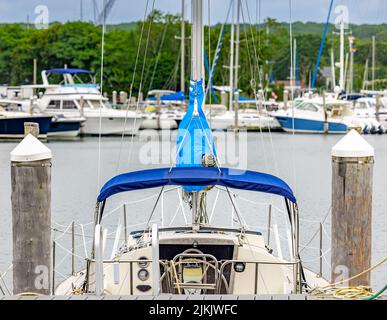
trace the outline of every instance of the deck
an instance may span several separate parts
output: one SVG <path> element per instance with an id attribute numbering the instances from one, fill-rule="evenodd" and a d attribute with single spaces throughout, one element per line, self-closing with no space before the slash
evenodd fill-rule
<path id="1" fill-rule="evenodd" d="M 283 295 L 182 295 L 163 294 L 156 296 L 127 296 L 122 295 L 104 296 L 89 295 L 75 296 L 10 296 L 0 297 L 0 301 L 3 300 L 128 300 L 163 301 L 194 300 L 198 301 L 215 300 L 221 301 L 244 300 L 254 300 L 258 301 L 269 300 L 322 300 L 322 299 L 314 296 L 301 294 Z M 381 300 L 387 300 L 387 294 L 378 298 Z M 327 298 L 323 300 L 332 299 L 333 298 Z"/>

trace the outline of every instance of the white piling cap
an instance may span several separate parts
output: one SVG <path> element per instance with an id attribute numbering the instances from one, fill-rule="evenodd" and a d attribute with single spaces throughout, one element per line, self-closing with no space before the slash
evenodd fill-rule
<path id="1" fill-rule="evenodd" d="M 374 157 L 374 149 L 356 130 L 352 130 L 348 133 L 332 148 L 331 155 L 335 157 L 341 157 L 345 158 L 354 157 L 354 158 L 359 157 Z"/>
<path id="2" fill-rule="evenodd" d="M 29 162 L 43 160 L 52 159 L 52 151 L 48 148 L 41 142 L 31 134 L 28 134 L 11 152 L 11 162 Z"/>

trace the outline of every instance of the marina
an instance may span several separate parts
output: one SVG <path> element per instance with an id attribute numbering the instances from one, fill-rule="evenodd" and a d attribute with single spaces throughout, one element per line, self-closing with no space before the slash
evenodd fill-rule
<path id="1" fill-rule="evenodd" d="M 292 4 L 289 0 L 289 21 L 284 27 L 267 19 L 263 30 L 261 23 L 261 0 L 256 2 L 255 25 L 251 19 L 248 0 L 231 0 L 225 8 L 226 19 L 211 27 L 211 0 L 182 0 L 179 15 L 166 15 L 155 9 L 156 0 L 147 0 L 143 20 L 127 32 L 132 35 L 134 62 L 127 87 L 111 86 L 123 73 L 110 60 L 113 56 L 110 40 L 115 30 L 107 28 L 107 18 L 116 1 L 105 2 L 98 20 L 98 6 L 94 0 L 94 23 L 83 23 L 83 1 L 80 20 L 73 31 L 98 30 L 100 62 L 87 64 L 78 63 L 70 57 L 38 69 L 38 59 L 33 57 L 32 83 L 16 84 L 14 80 L 0 87 L 0 198 L 3 219 L 0 228 L 0 301 L 15 300 L 128 300 L 136 301 L 226 300 L 386 300 L 387 265 L 385 191 L 387 187 L 387 143 L 387 93 L 383 78 L 384 65 L 376 68 L 376 37 L 372 36 L 371 79 L 367 59 L 362 80 L 359 76 L 356 39 L 351 32 L 345 6 L 329 1 L 327 20 L 323 27 L 316 64 L 300 79 L 303 42 L 302 35 L 293 32 Z M 285 80 L 273 80 L 282 73 L 273 61 L 260 58 L 284 33 L 290 37 L 280 46 L 287 47 Z M 170 57 L 161 55 L 169 26 L 179 33 L 180 48 L 169 47 Z M 177 60 L 170 76 L 162 86 L 159 73 L 177 56 Z M 157 44 L 150 45 L 153 27 L 162 30 Z M 322 57 L 327 36 L 332 44 L 331 52 Z M 339 46 L 339 62 L 335 62 L 334 42 Z M 328 35 L 332 19 L 338 32 Z M 55 25 L 43 29 L 54 33 Z M 229 43 L 227 56 L 220 56 Z"/>
<path id="2" fill-rule="evenodd" d="M 306 265 L 315 270 L 320 269 L 319 248 L 319 235 L 315 236 L 312 242 L 307 244 L 319 228 L 319 224 L 327 216 L 324 225 L 324 247 L 323 272 L 328 278 L 330 274 L 330 238 L 331 219 L 330 214 L 330 151 L 341 136 L 296 135 L 291 146 L 285 134 L 277 133 L 272 134 L 275 156 L 270 151 L 269 133 L 265 133 L 263 145 L 259 133 L 248 133 L 248 145 L 255 146 L 256 151 L 248 153 L 247 164 L 249 168 L 261 168 L 265 172 L 279 172 L 280 176 L 289 181 L 293 181 L 293 164 L 289 156 L 293 149 L 297 155 L 294 159 L 294 169 L 297 175 L 296 181 L 297 193 L 301 193 L 300 206 L 301 246 L 308 245 L 301 253 Z M 71 251 L 71 223 L 76 220 L 75 237 L 76 254 L 75 265 L 81 267 L 85 257 L 81 225 L 88 236 L 85 242 L 90 243 L 92 215 L 84 213 L 93 211 L 98 169 L 95 159 L 98 155 L 98 138 L 85 138 L 80 141 L 68 142 L 49 142 L 48 147 L 52 150 L 54 157 L 54 165 L 52 185 L 52 226 L 54 239 L 59 238 L 56 249 L 57 273 L 57 284 L 63 279 L 61 274 L 70 274 L 72 269 L 68 251 L 64 250 L 61 246 Z M 386 218 L 384 208 L 384 193 L 387 177 L 383 168 L 383 164 L 387 158 L 387 151 L 382 137 L 368 135 L 366 140 L 375 147 L 377 158 L 375 165 L 375 179 L 373 212 L 372 263 L 375 264 L 382 259 L 387 249 L 383 240 L 386 230 L 384 222 Z M 11 240 L 11 209 L 9 199 L 10 187 L 9 154 L 17 143 L 8 142 L 1 144 L 1 172 L 8 172 L 1 184 L 1 200 L 4 205 L 5 219 L 1 229 L 1 249 L 4 253 L 0 262 L 1 270 L 7 270 L 12 261 Z M 120 138 L 109 137 L 102 141 L 102 146 L 109 146 L 109 149 L 102 147 L 102 181 L 115 174 L 117 164 L 117 158 L 120 152 Z M 137 199 L 132 197 L 123 201 L 128 203 L 127 211 L 132 213 L 128 225 L 134 225 L 133 230 L 142 226 L 142 209 L 149 198 L 156 199 L 152 190 L 141 192 Z M 250 225 L 259 225 L 261 230 L 266 230 L 268 221 L 268 205 L 260 204 L 264 211 L 262 215 L 246 215 L 245 218 Z M 140 170 L 143 166 L 138 156 L 133 156 L 129 165 L 124 157 L 120 165 L 122 171 Z M 372 273 L 372 285 L 377 288 L 385 278 L 386 266 L 381 266 Z M 111 210 L 119 207 L 112 219 L 110 232 L 116 234 L 114 226 L 118 220 L 122 220 L 122 201 L 111 205 Z M 135 137 L 133 151 L 133 155 L 138 155 L 145 142 Z M 241 200 L 238 207 L 243 211 L 258 205 Z M 222 220 L 222 214 L 215 214 L 214 220 L 217 224 L 228 226 L 230 222 Z M 7 272 L 5 279 L 11 288 L 12 273 Z M 173 199 L 166 198 L 163 203 L 166 208 L 172 205 Z M 173 208 L 172 213 L 164 213 L 172 220 L 176 208 Z M 228 209 L 219 202 L 219 212 L 224 211 Z M 286 240 L 281 238 L 283 250 L 287 250 Z M 144 207 L 149 213 L 153 206 L 149 204 Z M 185 223 L 180 213 L 176 220 Z M 259 196 L 252 200 L 257 204 L 261 200 Z M 215 196 L 211 196 L 209 207 L 213 202 Z M 160 151 L 159 158 L 166 158 Z M 281 211 L 274 214 L 282 217 Z M 280 230 L 284 230 L 285 226 L 279 225 Z M 84 178 L 79 182 L 80 174 Z M 89 196 L 83 196 L 85 190 Z M 160 216 L 160 209 L 158 209 L 158 219 Z M 79 155 L 73 158 L 74 152 Z M 75 185 L 70 181 L 78 181 Z M 143 198 L 144 202 L 136 202 Z M 240 197 L 246 196 L 245 191 Z M 169 163 L 162 164 L 168 167 Z"/>

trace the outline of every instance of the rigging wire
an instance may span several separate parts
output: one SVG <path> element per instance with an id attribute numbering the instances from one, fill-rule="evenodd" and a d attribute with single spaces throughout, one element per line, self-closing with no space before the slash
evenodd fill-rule
<path id="1" fill-rule="evenodd" d="M 294 90 L 293 75 L 294 64 L 293 41 L 293 23 L 292 18 L 293 20 L 292 11 L 292 0 L 289 0 L 289 27 L 290 53 L 291 61 L 290 84 L 291 90 L 292 112 L 292 150 L 291 154 L 292 158 L 292 164 L 293 178 L 294 188 L 295 194 L 297 191 L 297 183 L 295 163 L 295 156 L 294 158 L 295 150 L 295 122 L 294 105 L 295 107 L 294 100 Z"/>
<path id="2" fill-rule="evenodd" d="M 257 100 L 256 82 L 255 75 L 255 68 L 253 68 L 248 39 L 247 38 L 246 44 L 247 49 L 248 59 L 250 66 L 251 77 L 250 86 L 252 88 L 257 112 L 259 112 L 259 103 Z M 262 152 L 263 157 L 266 171 L 268 171 L 268 163 L 266 151 L 264 141 L 262 126 L 262 120 L 259 116 L 259 127 L 260 137 Z M 245 25 L 245 31 L 246 37 L 248 37 L 248 33 L 246 30 L 246 24 L 243 7 L 243 3 L 241 3 L 241 11 L 242 19 Z M 255 61 L 259 70 L 259 62 L 256 56 L 256 50 L 254 50 L 255 56 Z M 259 79 L 260 85 L 262 88 L 262 77 L 259 72 Z M 249 10 L 248 5 L 246 0 L 246 9 L 248 14 Z M 252 35 L 252 41 L 254 48 L 255 46 L 254 37 Z M 250 29 L 251 27 L 251 20 L 250 22 Z M 270 130 L 269 133 L 271 135 Z"/>
<path id="3" fill-rule="evenodd" d="M 254 52 L 256 56 L 255 61 L 256 59 L 258 73 L 259 77 L 259 84 L 263 91 L 263 76 L 262 71 L 259 67 L 259 63 L 260 57 L 259 59 L 260 46 L 257 51 L 253 34 L 251 24 L 252 26 L 252 21 L 249 13 L 249 9 L 247 0 L 245 0 L 246 6 L 247 16 L 249 20 L 250 30 L 251 35 L 252 39 L 252 43 L 254 48 Z M 270 122 L 268 128 L 270 147 L 271 145 L 271 151 L 273 159 L 274 169 L 276 174 L 279 175 L 279 169 L 276 157 L 276 153 L 273 140 Z M 257 92 L 255 87 L 251 83 L 250 85 L 253 90 L 256 104 L 256 108 L 258 109 L 259 103 L 257 100 Z M 263 135 L 262 128 L 260 129 L 261 140 L 264 156 L 265 157 L 265 148 L 263 139 Z M 263 96 L 264 110 L 268 113 L 267 105 L 264 103 L 266 102 L 265 93 Z M 267 159 L 265 158 L 265 163 L 267 163 Z M 242 18 L 243 16 L 243 8 L 242 10 Z M 260 126 L 261 128 L 261 118 L 260 120 Z M 247 49 L 248 47 L 248 40 L 247 43 Z M 261 12 L 259 14 L 261 17 Z M 256 82 L 253 77 L 254 82 Z"/>
<path id="4" fill-rule="evenodd" d="M 301 248 L 299 252 L 301 253 L 304 249 L 308 247 L 309 245 L 315 238 L 319 232 L 319 228 L 318 228 L 311 238 L 306 244 L 306 245 L 303 246 L 303 248 Z M 330 207 L 321 223 L 324 224 L 331 211 L 331 207 Z"/>
<path id="5" fill-rule="evenodd" d="M 101 155 L 102 133 L 102 96 L 101 98 L 99 112 L 99 125 L 98 146 L 98 152 L 97 185 L 97 192 L 98 194 L 100 188 L 101 172 Z M 100 74 L 101 72 L 100 79 L 100 90 L 103 95 L 103 83 L 104 61 L 104 54 L 105 40 L 106 22 L 105 11 L 104 9 L 103 16 L 102 30 L 101 49 L 101 67 Z M 106 0 L 104 0 L 104 8 L 106 4 Z"/>
<path id="6" fill-rule="evenodd" d="M 210 87 L 210 91 L 212 91 L 212 83 L 211 79 L 212 75 L 212 71 L 211 52 L 211 5 L 210 1 L 212 0 L 208 0 L 208 56 L 209 70 L 210 74 L 208 75 Z M 212 97 L 211 92 L 209 96 L 210 112 L 210 120 L 209 127 L 212 128 Z M 203 84 L 205 83 L 203 80 Z"/>
<path id="7" fill-rule="evenodd" d="M 139 89 L 139 93 L 143 92 L 142 91 L 144 74 L 145 70 L 145 66 L 148 52 L 150 35 L 153 19 L 150 19 L 148 28 L 147 33 L 147 39 L 145 47 L 144 57 L 143 62 L 141 74 Z M 128 157 L 128 162 L 129 164 L 132 154 L 134 137 L 134 133 L 132 132 Z M 155 7 L 155 0 L 153 0 L 152 3 L 152 10 L 149 12 L 153 12 Z M 136 115 L 137 115 L 139 107 L 139 100 L 137 100 L 136 109 Z M 136 124 L 137 118 L 137 117 L 136 116 L 133 123 L 133 132 L 134 130 Z"/>
<path id="8" fill-rule="evenodd" d="M 169 25 L 167 21 L 166 20 L 165 24 L 160 42 L 160 43 L 156 60 L 152 73 L 150 82 L 149 87 L 148 89 L 151 90 L 152 88 L 155 75 L 161 55 L 160 54 L 163 47 L 166 35 Z"/>
<path id="9" fill-rule="evenodd" d="M 174 67 L 171 71 L 168 77 L 163 86 L 164 88 L 169 89 L 176 88 L 176 83 L 177 75 L 179 67 L 180 59 L 180 54 L 177 59 Z M 181 45 L 180 43 L 179 52 L 181 49 Z"/>
<path id="10" fill-rule="evenodd" d="M 258 26 L 257 30 L 258 32 L 258 50 L 259 48 L 258 54 L 260 54 L 261 46 L 261 23 L 262 5 L 261 0 L 256 0 L 258 1 L 256 10 L 259 12 L 257 12 Z M 259 55 L 258 58 L 259 60 Z"/>
<path id="11" fill-rule="evenodd" d="M 146 1 L 146 2 L 142 25 L 140 33 L 140 36 L 137 48 L 136 58 L 133 71 L 132 78 L 130 85 L 129 96 L 128 102 L 126 108 L 126 112 L 124 124 L 121 136 L 119 151 L 118 157 L 117 158 L 117 162 L 116 173 L 117 173 L 119 169 L 122 152 L 124 138 L 126 129 L 128 114 L 129 114 L 130 102 L 132 98 L 134 82 L 135 82 L 135 76 L 137 72 L 138 63 L 139 59 L 142 41 L 145 27 L 147 13 L 149 5 L 149 0 Z M 138 103 L 136 106 L 136 112 L 135 116 L 137 116 L 138 108 Z M 134 130 L 134 124 L 133 126 L 133 132 Z M 131 143 L 133 143 L 133 139 L 132 139 Z M 133 137 L 133 133 L 132 136 Z"/>
<path id="12" fill-rule="evenodd" d="M 272 137 L 271 128 L 270 130 L 270 123 L 268 127 L 269 134 L 269 138 L 271 146 L 271 150 L 273 158 L 274 168 L 277 175 L 279 174 L 279 170 L 278 165 L 276 159 L 276 154 Z M 253 34 L 251 25 L 252 25 L 251 17 L 250 17 L 248 4 L 246 0 L 246 9 L 250 27 L 250 32 L 254 49 L 255 56 L 255 60 L 259 68 L 259 63 Z M 260 119 L 260 134 L 262 147 L 262 151 L 264 159 L 266 170 L 268 167 L 262 130 L 261 121 L 261 117 Z M 250 50 L 248 41 L 246 41 L 247 45 L 247 50 L 250 64 L 250 68 L 252 75 L 253 83 L 255 83 L 254 75 L 252 70 Z M 258 111 L 258 105 L 256 88 L 250 83 L 253 90 L 257 109 Z M 282 202 L 284 219 L 285 223 L 290 225 L 290 221 L 286 217 L 284 205 Z M 263 77 L 261 72 L 258 71 L 260 84 L 261 88 L 263 88 Z M 246 26 L 243 10 L 243 5 L 241 11 L 243 20 Z M 268 112 L 266 104 L 265 103 L 265 108 L 266 112 Z M 265 96 L 263 96 L 263 101 L 265 101 Z M 270 196 L 270 200 L 274 197 Z M 273 220 L 276 220 L 275 216 Z"/>

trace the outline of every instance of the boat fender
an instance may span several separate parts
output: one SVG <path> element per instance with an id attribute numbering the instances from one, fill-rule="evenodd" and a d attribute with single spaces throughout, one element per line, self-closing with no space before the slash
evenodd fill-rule
<path id="1" fill-rule="evenodd" d="M 378 131 L 378 129 L 374 126 L 373 125 L 370 131 L 371 134 L 376 134 Z"/>
<path id="2" fill-rule="evenodd" d="M 270 255 L 271 254 L 273 253 L 273 249 L 271 248 L 267 245 L 265 245 L 265 247 Z"/>

